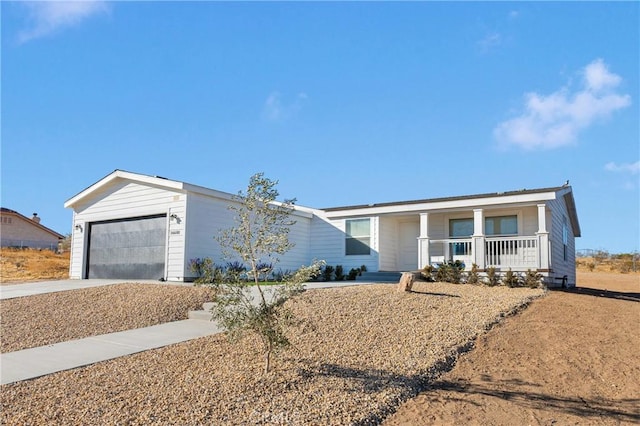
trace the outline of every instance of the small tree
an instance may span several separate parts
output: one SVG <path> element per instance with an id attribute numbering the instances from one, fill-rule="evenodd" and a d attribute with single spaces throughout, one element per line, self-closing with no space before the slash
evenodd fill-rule
<path id="1" fill-rule="evenodd" d="M 253 285 L 243 280 L 232 280 L 216 284 L 217 292 L 211 318 L 226 328 L 232 339 L 239 338 L 246 330 L 258 334 L 263 344 L 265 360 L 264 372 L 269 373 L 272 353 L 289 345 L 286 333 L 287 327 L 294 323 L 293 314 L 283 305 L 286 301 L 303 290 L 302 284 L 320 273 L 322 262 L 314 262 L 310 267 L 303 267 L 286 278 L 282 285 L 265 290 L 260 284 L 260 276 L 265 273 L 265 265 L 272 265 L 278 262 L 278 256 L 287 252 L 294 244 L 288 240 L 289 228 L 296 223 L 290 217 L 295 200 L 287 200 L 281 203 L 275 201 L 279 194 L 275 187 L 277 182 L 264 177 L 263 173 L 257 173 L 251 177 L 246 193 L 240 192 L 233 198 L 237 203 L 229 207 L 235 214 L 235 226 L 221 231 L 217 239 L 226 258 L 235 259 L 233 265 L 240 258 Z M 253 300 L 256 292 L 258 301 Z"/>

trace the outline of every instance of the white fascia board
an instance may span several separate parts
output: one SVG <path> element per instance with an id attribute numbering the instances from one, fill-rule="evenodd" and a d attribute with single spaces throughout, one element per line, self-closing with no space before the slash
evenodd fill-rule
<path id="1" fill-rule="evenodd" d="M 496 196 L 484 198 L 477 198 L 453 200 L 435 202 L 399 204 L 398 205 L 351 209 L 324 212 L 323 215 L 328 218 L 334 218 L 356 216 L 375 216 L 379 215 L 416 212 L 417 213 L 438 210 L 455 210 L 502 206 L 508 207 L 510 206 L 537 203 L 555 199 L 557 194 L 553 191 L 541 193 L 520 194 L 505 196 Z"/>
<path id="2" fill-rule="evenodd" d="M 180 182 L 158 177 L 143 175 L 119 170 L 117 170 L 90 186 L 65 202 L 63 207 L 69 208 L 74 206 L 87 197 L 96 192 L 111 185 L 115 180 L 122 179 L 131 181 L 169 189 L 176 191 L 184 191 L 184 184 Z"/>

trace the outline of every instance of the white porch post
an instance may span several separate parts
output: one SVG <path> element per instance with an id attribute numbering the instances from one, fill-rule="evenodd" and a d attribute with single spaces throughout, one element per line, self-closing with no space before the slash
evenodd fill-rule
<path id="1" fill-rule="evenodd" d="M 472 236 L 472 240 L 473 254 L 472 253 L 473 262 L 477 265 L 479 269 L 485 269 L 486 265 L 485 260 L 485 241 L 484 216 L 483 209 L 474 209 L 474 232 Z"/>
<path id="2" fill-rule="evenodd" d="M 538 252 L 539 257 L 538 262 L 538 269 L 548 270 L 550 266 L 549 263 L 549 233 L 546 226 L 546 204 L 538 204 L 538 230 L 536 234 L 538 238 L 538 243 L 539 247 Z"/>
<path id="3" fill-rule="evenodd" d="M 420 234 L 418 238 L 418 258 L 418 264 L 419 270 L 430 264 L 430 244 L 428 230 L 428 225 L 429 213 L 420 213 Z"/>

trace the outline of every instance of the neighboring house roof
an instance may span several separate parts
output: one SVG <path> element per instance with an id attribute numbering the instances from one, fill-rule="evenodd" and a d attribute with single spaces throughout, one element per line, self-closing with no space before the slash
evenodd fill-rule
<path id="1" fill-rule="evenodd" d="M 528 203 L 556 199 L 563 197 L 566 204 L 574 236 L 580 237 L 580 228 L 571 186 L 567 184 L 562 186 L 533 189 L 526 189 L 511 191 L 436 198 L 336 207 L 318 209 L 296 205 L 296 210 L 307 214 L 324 212 L 334 217 L 354 215 L 378 214 L 408 212 L 417 212 L 430 209 L 445 208 L 463 208 L 478 205 L 494 205 L 504 203 Z M 116 169 L 116 170 L 72 197 L 64 204 L 65 208 L 73 207 L 92 197 L 96 192 L 109 186 L 118 179 L 124 179 L 181 192 L 191 192 L 228 200 L 232 200 L 234 195 L 228 193 L 169 179 L 163 177 L 140 174 Z M 471 205 L 468 200 L 478 200 Z"/>
<path id="2" fill-rule="evenodd" d="M 63 239 L 64 236 L 49 228 L 21 214 L 16 211 L 6 208 L 0 206 L 0 211 L 2 216 L 14 216 L 23 219 L 27 223 L 33 226 L 49 233 L 59 239 Z"/>

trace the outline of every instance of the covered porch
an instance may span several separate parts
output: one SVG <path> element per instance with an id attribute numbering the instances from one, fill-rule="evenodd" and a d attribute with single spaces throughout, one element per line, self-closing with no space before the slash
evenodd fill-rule
<path id="1" fill-rule="evenodd" d="M 547 213 L 546 204 L 538 204 L 534 206 L 522 207 L 515 211 L 504 211 L 479 208 L 472 211 L 472 218 L 464 219 L 449 218 L 446 222 L 446 237 L 442 239 L 442 234 L 433 236 L 432 233 L 439 234 L 430 223 L 433 212 L 420 212 L 420 234 L 418 238 L 418 268 L 421 269 L 426 266 L 458 261 L 464 263 L 466 270 L 470 270 L 474 263 L 480 271 L 492 267 L 502 270 L 525 271 L 529 269 L 541 271 L 548 271 L 550 267 L 550 248 L 549 233 L 547 229 Z"/>

